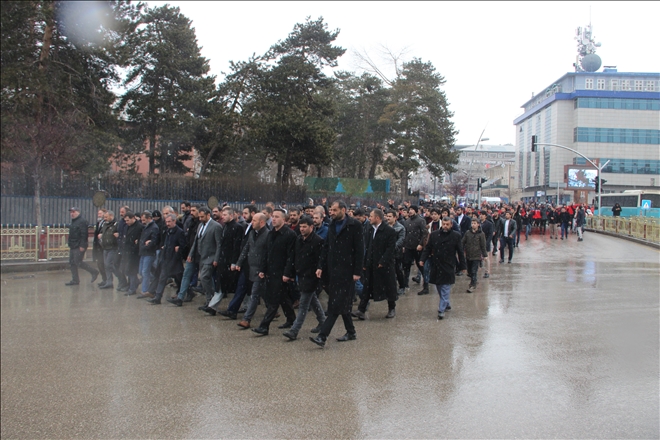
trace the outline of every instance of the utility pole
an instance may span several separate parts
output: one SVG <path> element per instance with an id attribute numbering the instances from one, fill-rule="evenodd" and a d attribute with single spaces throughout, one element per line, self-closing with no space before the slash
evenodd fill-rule
<path id="1" fill-rule="evenodd" d="M 532 139 L 531 151 L 536 152 L 538 146 L 542 146 L 555 147 L 567 150 L 572 152 L 582 157 L 598 170 L 598 186 L 597 191 L 598 205 L 599 215 L 601 215 L 601 191 L 602 193 L 601 177 L 602 169 L 610 162 L 609 160 L 602 165 L 598 165 L 586 156 L 583 154 L 571 148 L 562 145 L 549 143 L 537 143 L 537 136 L 533 134 Z"/>

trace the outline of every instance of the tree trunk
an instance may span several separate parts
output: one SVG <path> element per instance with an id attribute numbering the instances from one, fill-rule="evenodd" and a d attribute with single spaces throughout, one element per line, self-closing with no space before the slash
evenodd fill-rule
<path id="1" fill-rule="evenodd" d="M 148 174 L 152 176 L 155 172 L 155 151 L 156 137 L 156 133 L 152 131 L 152 133 L 148 140 L 149 144 L 148 150 L 149 166 Z"/>
<path id="2" fill-rule="evenodd" d="M 371 166 L 370 166 L 368 178 L 371 179 L 375 179 L 375 175 L 380 159 L 381 153 L 379 148 L 377 148 L 375 144 L 374 144 L 372 152 L 371 162 Z"/>
<path id="3" fill-rule="evenodd" d="M 403 170 L 401 176 L 401 196 L 404 200 L 408 195 L 408 182 L 409 184 L 408 172 L 407 170 Z"/>

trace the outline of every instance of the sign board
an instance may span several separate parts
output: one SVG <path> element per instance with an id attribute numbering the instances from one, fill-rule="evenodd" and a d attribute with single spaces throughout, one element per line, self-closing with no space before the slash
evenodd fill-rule
<path id="1" fill-rule="evenodd" d="M 642 209 L 651 209 L 652 205 L 652 204 L 651 200 L 643 200 L 642 199 L 641 204 Z"/>
<path id="2" fill-rule="evenodd" d="M 537 197 L 540 197 L 545 196 L 545 191 L 537 191 L 536 194 Z"/>

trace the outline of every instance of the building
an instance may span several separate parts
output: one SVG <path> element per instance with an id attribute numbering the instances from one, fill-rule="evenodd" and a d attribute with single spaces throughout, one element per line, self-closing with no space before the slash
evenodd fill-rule
<path id="1" fill-rule="evenodd" d="M 582 68 L 576 63 L 576 72 L 567 73 L 523 105 L 524 113 L 514 120 L 516 135 L 516 159 L 515 184 L 522 200 L 544 200 L 556 195 L 559 185 L 562 201 L 592 201 L 596 194 L 593 179 L 598 172 L 585 159 L 570 151 L 550 146 L 539 146 L 536 153 L 531 152 L 531 135 L 536 135 L 539 143 L 557 144 L 576 150 L 600 165 L 608 161 L 600 177 L 606 180 L 602 192 L 618 192 L 628 189 L 653 189 L 660 185 L 660 73 L 619 73 L 615 67 L 606 67 L 600 72 L 600 60 L 593 51 L 583 53 Z M 578 176 L 578 183 L 568 180 L 574 174 Z"/>

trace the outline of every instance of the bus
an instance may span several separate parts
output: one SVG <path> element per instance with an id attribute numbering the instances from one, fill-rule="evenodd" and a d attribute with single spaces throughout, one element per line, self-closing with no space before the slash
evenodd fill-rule
<path id="1" fill-rule="evenodd" d="M 622 209 L 621 214 L 622 217 L 634 217 L 639 216 L 656 217 L 660 217 L 660 190 L 627 190 L 621 193 L 615 193 L 601 194 L 602 214 L 597 210 L 597 215 L 612 216 L 612 207 L 618 202 Z M 643 205 L 646 201 L 650 202 L 650 209 L 644 209 Z"/>

